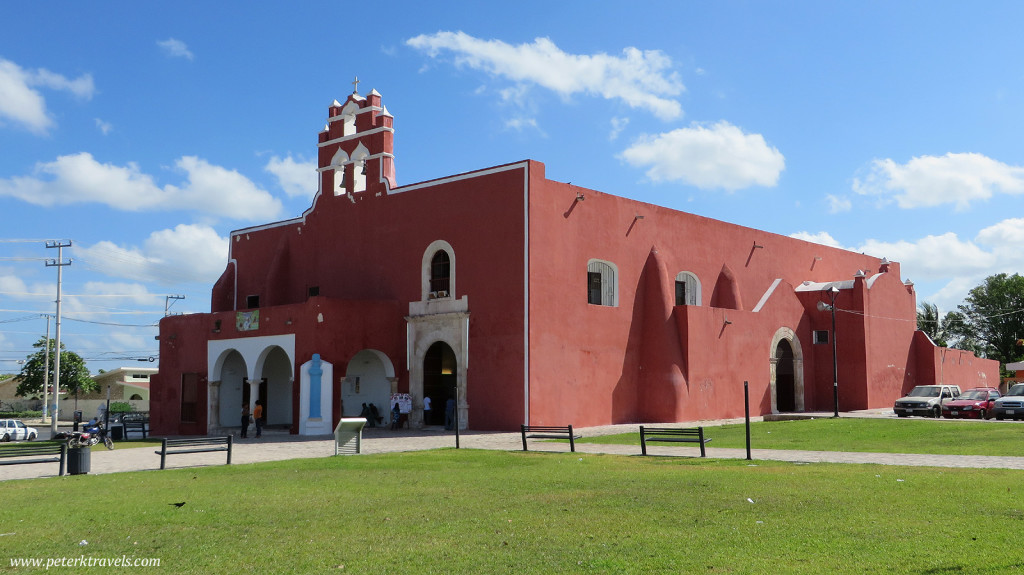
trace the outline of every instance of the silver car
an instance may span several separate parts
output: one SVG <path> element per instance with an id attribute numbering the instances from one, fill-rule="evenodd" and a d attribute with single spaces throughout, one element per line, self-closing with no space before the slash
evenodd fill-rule
<path id="1" fill-rule="evenodd" d="M 1007 394 L 996 400 L 992 409 L 992 415 L 998 420 L 1003 420 L 1004 418 L 1017 419 L 1024 418 L 1024 383 L 1017 383 L 1008 390 Z"/>

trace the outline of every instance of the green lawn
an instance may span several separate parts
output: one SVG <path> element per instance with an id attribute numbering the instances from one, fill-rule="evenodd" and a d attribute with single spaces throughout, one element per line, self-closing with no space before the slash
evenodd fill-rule
<path id="1" fill-rule="evenodd" d="M 793 464 L 780 462 L 442 449 L 434 451 L 305 459 L 268 463 L 0 482 L 4 505 L 0 507 L 2 569 L 9 569 L 9 558 L 159 558 L 162 573 L 519 573 L 745 573 L 1004 572 L 1024 569 L 1018 538 L 1024 516 L 1022 473 L 1018 471 L 887 467 L 872 465 Z M 109 568 L 78 569 L 74 572 L 111 572 Z"/>
<path id="2" fill-rule="evenodd" d="M 885 419 L 824 418 L 818 419 L 751 423 L 751 448 L 759 449 L 900 453 L 989 455 L 1024 456 L 1024 425 L 1012 422 L 988 422 L 915 419 Z M 705 436 L 713 439 L 708 447 L 745 448 L 745 426 L 741 424 L 705 427 Z M 627 444 L 639 445 L 639 432 L 626 434 L 586 438 L 576 442 Z M 662 446 L 671 444 L 657 443 Z"/>

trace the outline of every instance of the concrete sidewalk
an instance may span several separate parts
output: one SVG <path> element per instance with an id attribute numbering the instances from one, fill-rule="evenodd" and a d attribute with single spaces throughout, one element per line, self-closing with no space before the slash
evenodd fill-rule
<path id="1" fill-rule="evenodd" d="M 862 463 L 959 468 L 985 468 L 1024 469 L 1024 457 L 1015 457 L 800 451 L 752 449 L 752 459 L 798 462 Z M 272 431 L 260 439 L 235 437 L 232 456 L 232 464 L 334 456 L 334 437 L 302 438 Z M 424 450 L 455 447 L 455 433 L 435 427 L 421 430 L 392 430 L 385 428 L 366 428 L 363 433 L 362 452 L 366 454 Z M 91 452 L 90 475 L 128 471 L 159 470 L 160 457 L 150 448 L 123 448 Z M 461 448 L 515 451 L 523 449 L 520 433 L 467 431 L 460 433 L 459 442 Z M 0 480 L 56 476 L 58 469 L 55 463 L 0 466 Z M 223 465 L 227 459 L 224 452 L 173 455 L 167 458 L 168 468 Z M 640 455 L 639 445 L 623 445 L 576 443 L 577 453 L 600 454 Z M 578 429 L 584 437 L 637 432 L 638 424 L 622 424 Z M 648 446 L 649 455 L 699 457 L 699 447 Z M 746 449 L 716 448 L 709 445 L 706 454 L 711 458 L 745 459 Z M 530 441 L 530 451 L 564 452 L 568 450 L 568 444 L 554 442 Z M 742 423 L 742 419 L 685 423 L 690 426 L 702 425 L 706 427 L 730 423 Z M 844 417 L 886 417 L 885 411 L 878 410 L 874 413 L 843 414 Z"/>

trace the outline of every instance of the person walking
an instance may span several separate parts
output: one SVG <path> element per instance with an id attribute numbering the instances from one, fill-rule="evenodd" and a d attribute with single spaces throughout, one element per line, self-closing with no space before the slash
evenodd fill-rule
<path id="1" fill-rule="evenodd" d="M 255 425 L 256 434 L 256 438 L 260 438 L 262 434 L 263 422 L 263 407 L 261 401 L 257 401 L 254 408 L 253 413 L 253 417 Z"/>
<path id="2" fill-rule="evenodd" d="M 431 424 L 431 416 L 432 412 L 431 399 L 429 396 L 425 396 L 423 400 L 423 423 L 425 426 Z"/>
<path id="3" fill-rule="evenodd" d="M 243 403 L 241 411 L 241 438 L 247 438 L 247 432 L 249 424 L 250 418 L 250 412 L 249 408 L 248 403 Z"/>

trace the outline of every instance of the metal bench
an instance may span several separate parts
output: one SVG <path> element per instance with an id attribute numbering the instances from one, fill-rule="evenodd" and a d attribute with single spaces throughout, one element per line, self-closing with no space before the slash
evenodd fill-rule
<path id="1" fill-rule="evenodd" d="M 173 454 L 200 453 L 223 451 L 227 451 L 227 464 L 231 464 L 232 436 L 221 436 L 217 437 L 179 438 L 175 439 L 163 438 L 161 450 L 154 453 L 161 456 L 161 462 L 160 469 L 165 469 L 166 456 Z"/>
<path id="2" fill-rule="evenodd" d="M 523 447 L 523 451 L 527 451 L 527 439 L 568 439 L 570 444 L 570 451 L 575 452 L 575 447 L 574 440 L 583 437 L 580 435 L 574 435 L 572 425 L 564 426 L 543 426 L 521 425 L 521 430 Z"/>
<path id="3" fill-rule="evenodd" d="M 142 434 L 142 439 L 146 439 L 148 431 L 147 428 L 148 424 L 148 420 L 122 420 L 123 430 L 123 438 L 128 441 L 130 432 L 138 432 Z"/>
<path id="4" fill-rule="evenodd" d="M 23 443 L 0 445 L 0 465 L 14 465 L 59 462 L 59 476 L 64 476 L 67 459 L 67 446 L 65 442 L 54 441 L 52 442 Z"/>
<path id="5" fill-rule="evenodd" d="M 687 428 L 669 428 L 640 426 L 640 434 L 642 455 L 647 455 L 646 443 L 651 441 L 660 442 L 675 442 L 698 443 L 700 448 L 701 457 L 706 457 L 705 444 L 712 439 L 704 437 L 703 427 Z"/>

